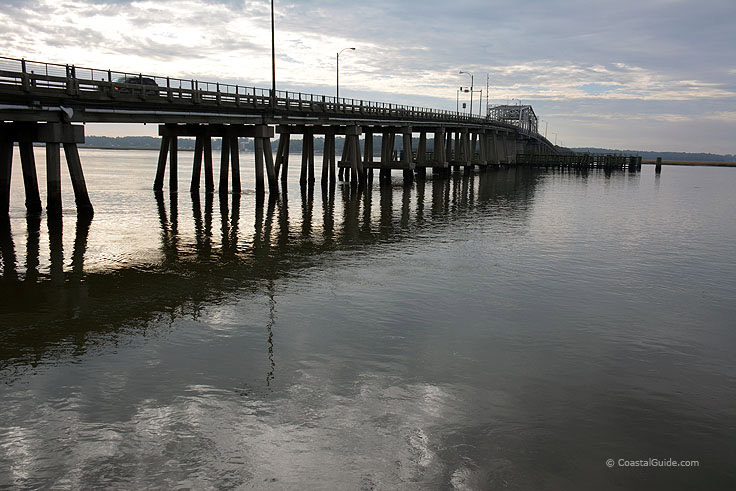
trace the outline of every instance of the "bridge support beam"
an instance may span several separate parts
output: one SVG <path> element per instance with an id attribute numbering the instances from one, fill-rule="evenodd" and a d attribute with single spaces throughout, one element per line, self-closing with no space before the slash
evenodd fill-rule
<path id="1" fill-rule="evenodd" d="M 24 182 L 27 212 L 37 213 L 42 210 L 33 150 L 33 142 L 46 143 L 47 187 L 47 209 L 49 214 L 59 216 L 62 210 L 61 187 L 61 163 L 60 150 L 63 143 L 67 159 L 67 163 L 74 191 L 78 214 L 92 217 L 93 209 L 89 198 L 76 144 L 84 142 L 84 126 L 64 123 L 15 122 L 17 123 L 0 123 L 0 213 L 8 214 L 10 199 L 10 183 L 12 167 L 13 147 L 14 141 L 19 143 Z"/>

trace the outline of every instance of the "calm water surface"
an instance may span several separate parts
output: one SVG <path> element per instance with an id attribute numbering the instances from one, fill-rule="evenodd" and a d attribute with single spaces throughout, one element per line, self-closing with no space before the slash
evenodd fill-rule
<path id="1" fill-rule="evenodd" d="M 96 214 L 91 222 L 76 220 L 70 182 L 64 182 L 65 215 L 59 222 L 25 215 L 19 165 L 14 169 L 10 224 L 0 227 L 2 270 L 0 297 L 0 488 L 391 489 L 510 489 L 515 490 L 736 489 L 736 431 L 736 169 L 666 167 L 658 179 L 650 166 L 635 174 L 500 170 L 403 185 L 401 181 L 356 192 L 340 183 L 334 191 L 302 190 L 292 181 L 287 195 L 260 203 L 251 190 L 239 197 L 154 196 L 151 187 L 157 156 L 156 152 L 83 150 L 82 158 Z M 621 468 L 617 462 L 650 459 L 699 460 L 698 468 Z M 180 189 L 187 190 L 191 153 L 181 152 Z M 252 155 L 244 154 L 244 186 L 252 190 Z"/>

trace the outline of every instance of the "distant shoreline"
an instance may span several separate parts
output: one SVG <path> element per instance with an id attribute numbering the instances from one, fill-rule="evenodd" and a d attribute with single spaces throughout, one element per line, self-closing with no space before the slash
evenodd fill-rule
<path id="1" fill-rule="evenodd" d="M 706 166 L 729 167 L 736 167 L 736 162 L 711 161 L 667 161 L 663 160 L 661 165 L 669 165 L 692 166 Z M 642 164 L 656 165 L 656 161 L 652 160 L 642 161 Z"/>
<path id="2" fill-rule="evenodd" d="M 108 146 L 86 145 L 80 145 L 79 148 L 82 149 L 92 149 L 115 150 L 144 150 L 157 151 L 161 148 L 147 147 L 118 147 Z M 178 151 L 194 151 L 194 148 L 178 148 Z"/>
<path id="3" fill-rule="evenodd" d="M 736 167 L 736 162 L 720 161 L 715 161 L 711 162 L 707 161 L 675 161 L 663 160 L 662 165 L 700 166 L 732 167 Z M 160 148 L 148 147 L 117 147 L 89 145 L 81 145 L 79 149 L 122 150 L 135 150 L 158 151 Z M 653 165 L 657 163 L 653 160 L 647 160 L 642 162 L 642 164 Z M 194 152 L 194 148 L 179 148 L 180 151 Z"/>

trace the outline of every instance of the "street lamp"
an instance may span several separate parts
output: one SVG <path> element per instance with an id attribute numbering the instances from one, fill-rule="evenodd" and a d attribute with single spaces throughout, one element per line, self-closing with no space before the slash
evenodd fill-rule
<path id="1" fill-rule="evenodd" d="M 275 60 L 275 33 L 274 10 L 274 0 L 271 0 L 271 23 L 272 45 L 272 86 L 271 99 L 271 103 L 275 108 L 276 102 L 276 83 Z"/>
<path id="2" fill-rule="evenodd" d="M 336 66 L 336 103 L 339 103 L 339 57 L 342 52 L 346 50 L 353 50 L 353 51 L 357 48 L 351 47 L 349 48 L 345 48 L 338 52 L 336 56 L 336 61 L 337 59 Z"/>
<path id="3" fill-rule="evenodd" d="M 470 73 L 465 71 L 460 71 L 459 74 L 466 74 L 471 76 L 471 87 L 470 91 L 471 95 L 470 110 L 470 115 L 472 116 L 473 93 L 473 82 L 474 78 L 473 74 Z"/>
<path id="4" fill-rule="evenodd" d="M 554 135 L 555 135 L 555 139 L 554 144 L 556 147 L 557 143 L 557 138 L 558 134 L 554 132 L 551 133 Z"/>

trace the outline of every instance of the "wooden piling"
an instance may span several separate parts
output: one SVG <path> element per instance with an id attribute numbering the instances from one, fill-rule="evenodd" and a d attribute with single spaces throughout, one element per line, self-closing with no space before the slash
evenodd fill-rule
<path id="1" fill-rule="evenodd" d="M 661 157 L 657 157 L 655 169 L 655 173 L 658 174 L 660 174 L 662 169 L 662 159 Z"/>

